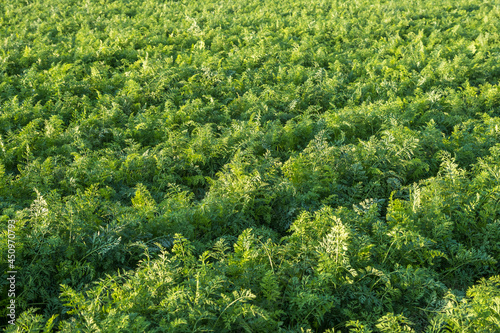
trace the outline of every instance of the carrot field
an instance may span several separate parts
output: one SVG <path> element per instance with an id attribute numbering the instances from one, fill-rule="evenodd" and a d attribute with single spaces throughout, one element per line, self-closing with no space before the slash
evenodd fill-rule
<path id="1" fill-rule="evenodd" d="M 1 0 L 0 15 L 0 328 L 10 332 L 280 332 L 284 333 L 343 332 L 500 332 L 500 2 L 493 0 L 266 0 Z"/>

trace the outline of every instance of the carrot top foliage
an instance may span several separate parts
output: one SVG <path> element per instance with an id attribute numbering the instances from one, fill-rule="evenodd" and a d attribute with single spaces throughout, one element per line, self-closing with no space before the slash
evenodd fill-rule
<path id="1" fill-rule="evenodd" d="M 1 326 L 9 332 L 441 332 L 498 332 L 500 321 L 500 5 L 495 1 L 463 0 L 411 0 L 407 1 L 241 0 L 170 1 L 156 0 L 5 0 L 0 2 L 0 186 Z M 16 220 L 17 325 L 7 324 L 8 220 Z"/>

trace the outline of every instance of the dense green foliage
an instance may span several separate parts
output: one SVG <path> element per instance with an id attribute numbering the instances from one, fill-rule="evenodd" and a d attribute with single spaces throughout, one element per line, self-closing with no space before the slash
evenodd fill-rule
<path id="1" fill-rule="evenodd" d="M 323 0 L 206 0 L 202 1 L 124 0 L 2 0 L 0 4 L 0 252 L 2 270 L 0 312 L 4 327 L 7 302 L 7 222 L 15 218 L 18 321 L 10 332 L 320 332 L 499 332 L 500 322 L 500 4 L 492 0 L 327 1 Z"/>

